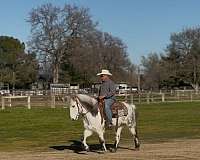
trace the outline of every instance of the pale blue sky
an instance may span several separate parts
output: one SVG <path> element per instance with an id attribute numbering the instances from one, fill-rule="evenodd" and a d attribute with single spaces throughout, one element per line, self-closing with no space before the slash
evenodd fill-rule
<path id="1" fill-rule="evenodd" d="M 130 58 L 135 65 L 140 63 L 141 56 L 145 56 L 152 52 L 161 53 L 169 43 L 170 34 L 174 32 L 180 32 L 183 28 L 199 26 L 200 22 L 200 0 L 0 0 L 0 35 L 12 36 L 24 42 L 28 41 L 28 36 L 30 36 L 30 25 L 25 21 L 31 9 L 45 3 L 50 2 L 55 5 L 61 6 L 66 3 L 74 4 L 89 8 L 94 21 L 98 21 L 100 30 L 110 33 L 114 36 L 119 37 L 127 45 Z"/>

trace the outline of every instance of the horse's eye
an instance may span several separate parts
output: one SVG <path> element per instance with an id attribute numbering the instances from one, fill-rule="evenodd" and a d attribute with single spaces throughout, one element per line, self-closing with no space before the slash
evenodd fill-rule
<path id="1" fill-rule="evenodd" d="M 71 107 L 74 108 L 76 106 L 74 105 Z"/>

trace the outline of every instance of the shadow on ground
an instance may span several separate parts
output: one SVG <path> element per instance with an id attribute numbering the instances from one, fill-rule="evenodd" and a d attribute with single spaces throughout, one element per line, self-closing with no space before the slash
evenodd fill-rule
<path id="1" fill-rule="evenodd" d="M 84 148 L 81 141 L 73 140 L 68 141 L 72 144 L 68 145 L 63 145 L 51 146 L 49 147 L 58 151 L 69 150 L 73 151 L 74 153 L 81 154 L 87 154 L 84 152 L 82 152 L 86 150 Z M 89 144 L 90 152 L 92 152 L 99 153 L 99 154 L 103 153 L 102 146 L 99 144 L 91 144 L 90 146 Z M 111 151 L 112 151 L 114 147 L 113 144 L 106 144 L 106 148 Z M 134 150 L 135 149 L 131 149 L 126 147 L 117 147 L 120 149 Z"/>

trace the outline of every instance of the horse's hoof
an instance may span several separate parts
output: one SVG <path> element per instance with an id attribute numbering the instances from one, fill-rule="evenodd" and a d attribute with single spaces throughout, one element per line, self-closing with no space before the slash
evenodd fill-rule
<path id="1" fill-rule="evenodd" d="M 138 151 L 140 150 L 140 147 L 137 147 L 133 150 Z"/>
<path id="2" fill-rule="evenodd" d="M 89 147 L 85 147 L 85 151 L 89 152 L 90 151 Z"/>
<path id="3" fill-rule="evenodd" d="M 118 150 L 115 148 L 110 148 L 110 152 L 112 153 L 114 153 Z"/>
<path id="4" fill-rule="evenodd" d="M 102 148 L 101 151 L 103 152 L 107 152 L 107 149 Z"/>
<path id="5" fill-rule="evenodd" d="M 98 152 L 99 154 L 103 154 L 107 152 L 104 150 Z"/>
<path id="6" fill-rule="evenodd" d="M 139 143 L 135 145 L 135 149 L 138 149 L 138 151 L 140 147 L 140 143 Z"/>

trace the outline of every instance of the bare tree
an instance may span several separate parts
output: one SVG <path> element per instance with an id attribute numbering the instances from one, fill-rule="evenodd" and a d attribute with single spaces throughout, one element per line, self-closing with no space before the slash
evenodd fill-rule
<path id="1" fill-rule="evenodd" d="M 96 75 L 96 73 L 100 71 L 100 69 L 105 68 L 109 69 L 112 71 L 114 79 L 117 81 L 125 81 L 127 82 L 131 80 L 130 76 L 130 69 L 132 65 L 128 57 L 128 55 L 126 51 L 126 47 L 120 39 L 113 36 L 107 33 L 103 33 L 97 30 L 91 35 L 87 36 L 87 38 L 80 40 L 81 44 L 77 45 L 75 49 L 73 54 L 71 58 L 72 65 L 80 72 L 78 73 L 83 75 L 81 76 L 89 78 L 84 80 L 93 81 L 97 80 Z"/>
<path id="2" fill-rule="evenodd" d="M 65 60 L 67 60 L 63 58 L 69 57 L 65 55 L 70 55 L 73 45 L 74 41 L 78 38 L 82 38 L 90 32 L 92 32 L 96 26 L 92 21 L 87 8 L 79 8 L 76 6 L 66 5 L 62 8 L 54 6 L 50 4 L 45 4 L 37 8 L 32 10 L 29 14 L 28 21 L 31 25 L 31 39 L 29 43 L 30 50 L 38 54 L 38 56 L 42 63 L 46 61 L 52 66 L 53 83 L 58 83 L 59 77 L 59 71 L 61 63 Z"/>
<path id="3" fill-rule="evenodd" d="M 158 54 L 156 53 L 151 53 L 147 56 L 149 57 L 144 57 L 143 55 L 142 60 L 141 62 L 144 68 L 143 71 L 145 81 L 144 82 L 144 86 L 142 86 L 146 89 L 153 90 L 158 90 L 160 86 L 160 73 L 161 75 L 160 68 L 160 58 Z"/>

